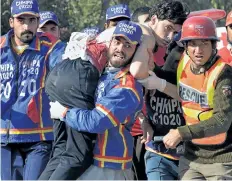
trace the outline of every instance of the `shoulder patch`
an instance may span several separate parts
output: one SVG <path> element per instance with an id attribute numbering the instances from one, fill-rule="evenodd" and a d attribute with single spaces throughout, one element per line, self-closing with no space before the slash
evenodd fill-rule
<path id="1" fill-rule="evenodd" d="M 222 89 L 221 87 L 223 95 L 226 96 L 231 96 L 232 92 L 232 89 L 230 85 L 224 85 L 223 87 L 222 85 Z"/>
<path id="2" fill-rule="evenodd" d="M 131 87 L 135 87 L 135 80 L 133 76 L 129 73 L 128 73 L 123 77 L 127 80 L 125 80 L 125 84 L 123 85 Z"/>

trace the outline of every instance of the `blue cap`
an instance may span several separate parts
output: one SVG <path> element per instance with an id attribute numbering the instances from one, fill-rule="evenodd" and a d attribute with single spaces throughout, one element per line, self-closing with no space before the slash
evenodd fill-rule
<path id="1" fill-rule="evenodd" d="M 39 17 L 39 6 L 37 0 L 14 0 L 11 5 L 11 14 L 13 17 L 17 17 L 23 14 L 28 14 L 33 15 L 37 17 Z"/>
<path id="2" fill-rule="evenodd" d="M 87 33 L 86 34 L 95 36 L 99 34 L 100 32 L 100 28 L 95 26 L 93 27 L 89 27 L 82 30 L 83 33 Z"/>
<path id="3" fill-rule="evenodd" d="M 127 39 L 130 43 L 135 44 L 141 44 L 142 39 L 142 35 L 143 35 L 141 27 L 137 24 L 133 22 L 129 21 L 120 21 L 117 25 L 114 31 L 113 36 L 113 37 L 118 36 L 122 36 Z"/>
<path id="4" fill-rule="evenodd" d="M 39 27 L 43 27 L 44 25 L 45 24 L 49 21 L 51 21 L 55 23 L 57 26 L 59 23 L 58 19 L 55 13 L 51 11 L 42 11 L 38 14 L 40 15 L 40 20 Z"/>
<path id="5" fill-rule="evenodd" d="M 112 6 L 107 9 L 106 14 L 106 20 L 109 20 L 121 17 L 123 17 L 131 19 L 131 16 L 130 11 L 128 6 L 124 4 L 120 4 L 118 5 Z"/>

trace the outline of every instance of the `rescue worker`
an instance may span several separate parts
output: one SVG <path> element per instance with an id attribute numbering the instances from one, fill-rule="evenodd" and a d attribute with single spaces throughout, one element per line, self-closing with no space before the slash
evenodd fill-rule
<path id="1" fill-rule="evenodd" d="M 219 55 L 222 56 L 226 63 L 227 63 L 232 66 L 232 11 L 230 11 L 227 16 L 226 20 L 226 24 L 225 25 L 227 33 L 227 37 L 228 45 L 219 50 Z"/>
<path id="2" fill-rule="evenodd" d="M 14 0 L 11 5 L 11 15 L 9 22 L 12 29 L 5 35 L 1 37 L 1 42 L 0 46 L 1 54 L 1 67 L 0 71 L 1 81 L 1 126 L 0 130 L 1 138 L 1 180 L 37 180 L 49 160 L 53 138 L 52 121 L 49 114 L 49 101 L 44 90 L 44 82 L 49 70 L 53 68 L 61 55 L 64 48 L 60 41 L 58 41 L 52 35 L 36 33 L 39 25 L 39 7 L 36 0 Z"/>
<path id="3" fill-rule="evenodd" d="M 222 58 L 217 55 L 216 45 L 218 38 L 216 35 L 216 27 L 213 21 L 209 18 L 201 16 L 196 16 L 187 19 L 184 23 L 182 29 L 181 41 L 184 45 L 185 51 L 179 63 L 177 72 L 178 88 L 178 93 L 180 97 L 183 111 L 186 122 L 186 126 L 182 126 L 175 129 L 171 129 L 167 135 L 162 139 L 167 149 L 173 149 L 182 141 L 184 141 L 185 147 L 185 151 L 184 156 L 180 158 L 179 169 L 179 173 L 180 179 L 185 180 L 197 179 L 202 180 L 228 180 L 232 179 L 232 128 L 231 124 L 232 110 L 232 68 L 224 62 Z M 148 78 L 147 87 L 154 89 L 158 88 L 156 82 L 164 81 L 153 74 Z M 164 86 L 164 91 L 169 94 L 174 92 L 170 89 L 170 85 L 166 81 L 166 86 Z"/>

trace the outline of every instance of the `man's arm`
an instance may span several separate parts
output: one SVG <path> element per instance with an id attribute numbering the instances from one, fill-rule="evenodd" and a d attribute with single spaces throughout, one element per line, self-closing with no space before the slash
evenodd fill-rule
<path id="1" fill-rule="evenodd" d="M 163 91 L 162 92 L 179 101 L 181 101 L 181 100 L 177 91 L 177 86 L 168 82 L 166 82 L 166 85 Z"/>
<path id="2" fill-rule="evenodd" d="M 168 82 L 164 79 L 157 77 L 155 73 L 151 71 L 149 71 L 150 76 L 147 78 L 139 81 L 143 86 L 149 90 L 154 90 L 156 89 L 170 96 L 175 99 L 179 100 L 179 101 L 181 100 L 178 94 L 177 90 L 177 86 Z"/>
<path id="3" fill-rule="evenodd" d="M 50 49 L 48 53 L 47 52 L 47 57 L 49 57 L 48 66 L 50 71 L 57 63 L 58 63 L 62 61 L 62 56 L 65 50 L 66 46 L 66 44 L 65 43 L 60 41 L 59 39 Z"/>
<path id="4" fill-rule="evenodd" d="M 177 128 L 183 140 L 190 140 L 198 138 L 202 138 L 216 135 L 222 133 L 227 132 L 230 127 L 232 120 L 232 96 L 231 92 L 232 86 L 232 67 L 228 67 L 218 79 L 215 91 L 214 99 L 213 104 L 214 102 L 214 111 L 213 115 L 210 119 L 203 121 L 199 122 L 198 124 L 187 126 L 188 125 Z"/>
<path id="5" fill-rule="evenodd" d="M 141 44 L 138 48 L 135 54 L 130 67 L 130 71 L 133 76 L 137 79 L 143 79 L 148 77 L 150 75 L 148 74 L 149 68 L 149 55 L 148 50 L 153 50 L 153 49 L 155 45 L 155 39 L 153 35 L 152 34 L 151 30 L 147 29 L 149 28 L 144 26 L 145 25 L 140 25 L 143 31 L 143 39 Z"/>
<path id="6" fill-rule="evenodd" d="M 71 127 L 79 131 L 82 131 L 94 133 L 102 133 L 106 130 L 127 122 L 126 118 L 137 111 L 138 107 L 142 105 L 143 100 L 142 95 L 142 88 L 140 92 L 133 88 L 127 88 L 123 87 L 121 88 L 114 88 L 104 97 L 102 97 L 100 101 L 96 103 L 96 107 L 92 110 L 88 110 L 80 109 L 76 108 L 68 110 L 65 118 L 65 122 Z M 134 119 L 133 117 L 128 119 Z"/>
<path id="7" fill-rule="evenodd" d="M 164 79 L 160 78 L 159 79 L 160 75 L 164 75 L 164 74 L 172 76 L 177 76 L 172 73 L 177 71 L 176 70 L 168 71 L 166 71 L 157 67 L 154 68 L 154 70 L 158 70 L 154 72 L 150 70 L 149 69 L 149 64 L 141 61 L 136 61 L 138 62 L 134 62 L 134 66 L 139 66 L 136 68 L 137 67 L 133 67 L 133 70 L 131 65 L 130 70 L 131 71 L 135 71 L 131 74 L 136 77 L 141 84 L 146 88 L 150 90 L 152 90 L 156 89 L 170 96 L 175 99 L 179 100 L 180 102 L 180 98 L 177 91 L 176 83 L 174 84 L 170 83 L 169 81 L 173 82 L 173 78 L 169 79 L 171 78 Z M 150 50 L 146 50 L 148 57 L 149 61 L 152 57 L 153 59 L 153 52 Z M 159 77 L 157 77 L 156 73 L 158 73 L 158 75 Z M 144 69 L 146 69 L 145 67 L 147 66 L 147 70 Z M 177 70 L 177 67 L 174 67 L 174 69 L 176 68 Z M 143 77 L 142 79 L 140 76 L 140 75 Z M 141 48 L 140 51 L 142 51 Z"/>
<path id="8" fill-rule="evenodd" d="M 228 66 L 226 71 L 220 76 L 217 82 L 213 103 L 214 103 L 214 109 L 213 116 L 209 119 L 204 121 L 200 121 L 199 123 L 192 125 L 188 125 L 180 127 L 176 129 L 171 129 L 168 134 L 164 136 L 163 141 L 165 145 L 166 148 L 175 148 L 180 142 L 181 141 L 189 141 L 193 139 L 202 138 L 212 136 L 214 136 L 218 134 L 227 132 L 231 125 L 232 119 L 231 120 L 232 114 L 232 96 L 231 92 L 232 80 L 232 68 Z"/>

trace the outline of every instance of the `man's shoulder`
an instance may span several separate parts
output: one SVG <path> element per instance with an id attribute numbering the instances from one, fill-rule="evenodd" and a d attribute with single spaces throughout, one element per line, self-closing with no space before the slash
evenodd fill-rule
<path id="1" fill-rule="evenodd" d="M 9 44 L 10 38 L 12 34 L 12 31 L 10 31 L 6 34 L 1 36 L 0 39 L 0 48 L 2 48 L 7 45 Z"/>
<path id="2" fill-rule="evenodd" d="M 217 84 L 220 82 L 226 82 L 231 84 L 232 86 L 232 67 L 230 65 L 226 64 L 225 65 L 221 71 L 217 79 Z"/>
<path id="3" fill-rule="evenodd" d="M 232 92 L 232 67 L 230 65 L 226 64 L 220 73 L 217 79 L 216 84 L 216 88 L 215 92 L 217 92 L 217 96 L 219 97 L 224 96 L 230 99 L 231 100 L 232 100 L 232 96 L 231 98 Z"/>
<path id="4" fill-rule="evenodd" d="M 126 76 L 120 77 L 120 85 L 118 86 L 122 87 L 127 88 L 132 88 L 138 91 L 142 91 L 143 89 L 142 90 L 142 86 L 129 72 L 126 74 L 124 75 Z"/>
<path id="5" fill-rule="evenodd" d="M 0 48 L 4 47 L 5 43 L 6 45 L 7 40 L 7 36 L 5 35 L 4 35 L 0 37 Z"/>
<path id="6" fill-rule="evenodd" d="M 49 33 L 37 33 L 36 37 L 40 43 L 40 46 L 43 46 L 48 48 L 49 52 L 54 51 L 59 51 L 58 55 L 59 54 L 60 54 L 61 51 L 62 53 L 62 55 L 64 51 L 66 46 L 67 46 L 66 43 L 63 42 L 58 39 L 57 39 L 52 35 Z"/>
<path id="7" fill-rule="evenodd" d="M 232 73 L 232 68 L 229 64 L 225 64 L 225 65 L 221 73 L 225 75 L 231 75 Z M 232 80 L 232 77 L 231 78 Z"/>
<path id="8" fill-rule="evenodd" d="M 129 100 L 129 95 L 133 95 L 132 94 L 135 96 L 136 96 L 138 101 L 141 102 L 142 99 L 143 101 L 143 88 L 141 84 L 128 72 L 129 73 L 127 73 L 123 76 L 118 79 L 119 81 L 119 83 L 113 88 L 119 88 L 119 90 L 117 90 L 121 93 L 119 94 L 126 95 L 127 95 L 127 96 Z"/>

